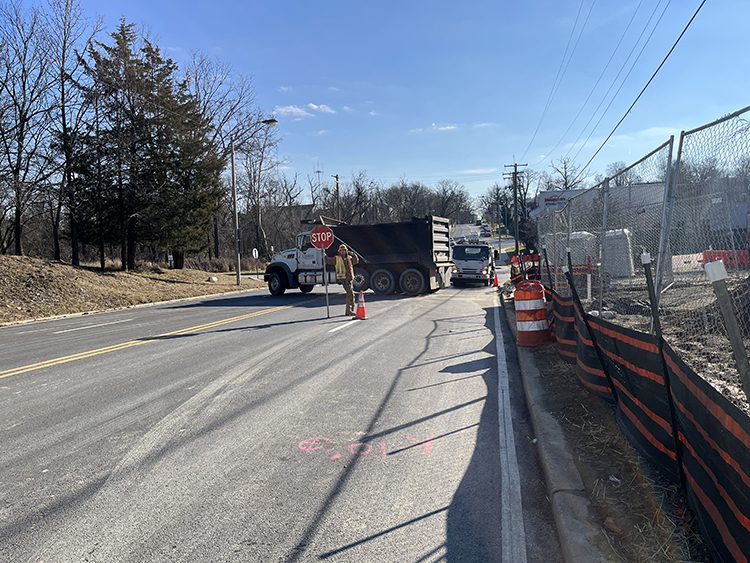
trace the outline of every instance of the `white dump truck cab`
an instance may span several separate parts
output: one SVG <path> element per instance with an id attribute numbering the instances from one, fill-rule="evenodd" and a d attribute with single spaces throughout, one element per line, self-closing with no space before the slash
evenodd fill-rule
<path id="1" fill-rule="evenodd" d="M 296 248 L 284 249 L 273 256 L 264 276 L 264 280 L 268 283 L 269 291 L 274 295 L 282 295 L 288 289 L 299 289 L 304 293 L 308 293 L 317 285 L 323 285 L 323 264 L 321 250 L 312 246 L 310 242 L 310 231 L 298 234 L 296 240 Z M 336 283 L 335 272 L 328 270 L 328 283 Z"/>
<path id="2" fill-rule="evenodd" d="M 453 247 L 452 260 L 454 265 L 451 276 L 451 284 L 456 285 L 462 283 L 482 283 L 486 286 L 489 286 L 493 279 L 495 274 L 495 267 L 494 254 L 489 246 L 485 244 L 458 244 Z"/>

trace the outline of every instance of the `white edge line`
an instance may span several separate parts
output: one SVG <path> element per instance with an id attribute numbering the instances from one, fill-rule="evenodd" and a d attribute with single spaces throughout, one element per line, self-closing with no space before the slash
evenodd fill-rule
<path id="1" fill-rule="evenodd" d="M 57 331 L 53 332 L 53 334 L 60 334 L 82 330 L 117 324 L 128 322 L 134 320 L 133 318 L 128 318 L 130 319 L 125 319 L 121 320 L 98 324 L 90 325 Z"/>
<path id="2" fill-rule="evenodd" d="M 354 319 L 349 321 L 342 325 L 328 331 L 329 333 L 333 333 L 346 328 L 352 325 L 357 323 L 360 319 Z"/>
<path id="3" fill-rule="evenodd" d="M 499 314 L 500 300 L 495 295 L 494 322 L 498 381 L 498 425 L 500 456 L 501 484 L 501 524 L 502 546 L 502 560 L 523 563 L 527 561 L 525 528 L 523 520 L 523 511 L 520 486 L 520 478 L 513 429 L 507 366 Z"/>

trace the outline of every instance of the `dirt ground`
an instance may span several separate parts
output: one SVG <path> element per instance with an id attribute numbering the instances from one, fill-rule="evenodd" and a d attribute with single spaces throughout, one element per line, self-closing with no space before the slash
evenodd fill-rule
<path id="1" fill-rule="evenodd" d="M 678 279 L 662 293 L 660 305 L 660 320 L 664 337 L 670 345 L 695 372 L 708 382 L 745 413 L 750 414 L 750 404 L 742 388 L 741 379 L 737 370 L 723 321 L 710 282 L 699 283 L 692 277 L 688 279 Z M 604 309 L 614 312 L 612 323 L 644 332 L 651 331 L 651 313 L 646 286 L 644 282 L 613 283 L 605 294 Z M 745 341 L 745 350 L 750 352 L 750 281 L 736 278 L 728 278 L 728 286 L 738 317 Z M 597 308 L 597 302 L 583 304 L 588 311 Z"/>
<path id="2" fill-rule="evenodd" d="M 0 324 L 67 314 L 96 311 L 175 299 L 249 289 L 262 286 L 262 281 L 243 278 L 241 287 L 236 286 L 234 274 L 212 273 L 196 270 L 168 270 L 153 266 L 133 272 L 107 271 L 101 273 L 96 269 L 83 267 L 75 268 L 66 264 L 25 257 L 0 256 Z M 209 281 L 210 276 L 217 278 L 216 282 Z"/>
<path id="3" fill-rule="evenodd" d="M 639 456 L 619 430 L 611 407 L 581 387 L 575 375 L 574 367 L 560 360 L 554 344 L 535 349 L 535 362 L 548 382 L 547 407 L 560 422 L 567 439 L 574 451 L 576 462 L 602 528 L 614 550 L 624 562 L 639 562 L 710 561 L 710 557 L 678 487 L 670 483 L 649 466 L 647 461 Z"/>

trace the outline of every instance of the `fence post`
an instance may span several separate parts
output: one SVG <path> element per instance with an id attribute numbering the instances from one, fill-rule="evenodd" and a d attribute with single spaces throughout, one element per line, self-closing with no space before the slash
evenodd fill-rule
<path id="1" fill-rule="evenodd" d="M 750 364 L 745 349 L 741 331 L 733 307 L 726 283 L 727 273 L 723 263 L 719 260 L 705 264 L 704 268 L 712 284 L 732 348 L 736 366 L 741 378 L 743 389 L 748 399 L 750 399 Z"/>
<path id="2" fill-rule="evenodd" d="M 658 302 L 656 294 L 654 280 L 652 274 L 650 254 L 644 252 L 641 256 L 641 261 L 643 266 L 647 284 L 652 315 L 652 325 L 657 338 L 660 357 L 664 374 L 664 378 L 670 412 L 670 420 L 680 481 L 683 491 L 687 491 L 687 486 L 682 463 L 682 459 L 676 413 L 671 388 L 671 384 L 669 372 L 664 359 L 663 344 L 663 339 L 659 317 L 658 306 Z"/>
<path id="3" fill-rule="evenodd" d="M 602 194 L 603 200 L 602 223 L 600 250 L 599 281 L 599 294 L 598 307 L 599 313 L 601 316 L 603 309 L 604 280 L 606 273 L 606 235 L 608 227 L 608 210 L 609 188 L 609 178 L 606 178 L 603 183 Z"/>
<path id="4" fill-rule="evenodd" d="M 667 168 L 665 182 L 665 188 L 663 210 L 656 269 L 656 278 L 655 295 L 657 309 L 659 305 L 664 285 L 663 281 L 667 265 L 667 260 L 671 260 L 669 249 L 670 241 L 669 237 L 671 228 L 674 205 L 676 197 L 676 188 L 679 176 L 679 169 L 683 142 L 685 133 L 683 131 L 680 136 L 677 157 L 673 164 L 672 160 L 674 140 L 674 136 L 670 136 L 670 142 Z"/>
<path id="5" fill-rule="evenodd" d="M 570 287 L 572 297 L 574 301 L 574 305 L 580 311 L 582 318 L 591 338 L 595 352 L 610 386 L 615 403 L 619 403 L 619 397 L 617 391 L 610 374 L 601 351 L 598 345 L 596 337 L 587 319 L 585 310 L 583 308 L 581 302 L 574 284 L 572 274 L 567 266 L 563 266 L 563 272 Z"/>
<path id="6" fill-rule="evenodd" d="M 549 283 L 549 287 L 550 289 L 554 289 L 553 284 L 548 258 L 546 244 L 542 245 L 543 255 L 544 255 L 545 267 L 548 277 Z"/>

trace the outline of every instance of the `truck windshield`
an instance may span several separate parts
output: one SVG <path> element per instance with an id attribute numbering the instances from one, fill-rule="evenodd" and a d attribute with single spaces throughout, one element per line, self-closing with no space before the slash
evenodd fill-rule
<path id="1" fill-rule="evenodd" d="M 472 260 L 485 261 L 489 259 L 489 247 L 483 246 L 455 246 L 453 249 L 453 260 Z"/>

